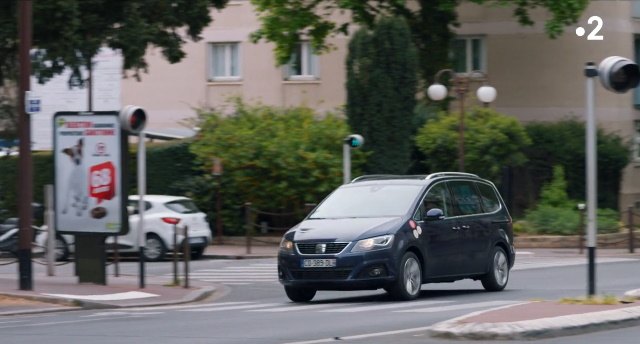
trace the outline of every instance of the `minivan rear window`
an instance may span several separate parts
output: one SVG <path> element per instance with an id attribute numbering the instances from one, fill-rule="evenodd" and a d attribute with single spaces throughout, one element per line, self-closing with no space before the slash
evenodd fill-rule
<path id="1" fill-rule="evenodd" d="M 190 200 L 175 200 L 177 201 L 173 201 L 165 203 L 165 206 L 169 209 L 175 212 L 183 214 L 197 213 L 199 210 L 195 204 Z"/>

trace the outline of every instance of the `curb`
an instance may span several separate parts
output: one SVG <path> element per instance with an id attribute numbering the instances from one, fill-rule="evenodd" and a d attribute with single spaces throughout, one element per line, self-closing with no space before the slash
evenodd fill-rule
<path id="1" fill-rule="evenodd" d="M 235 255 L 223 255 L 209 254 L 205 254 L 201 257 L 209 259 L 234 260 L 255 259 L 277 258 L 276 257 L 275 255 L 239 255 L 241 254 Z"/>
<path id="2" fill-rule="evenodd" d="M 432 337 L 455 339 L 484 340 L 528 340 L 563 336 L 608 329 L 612 329 L 633 326 L 640 324 L 640 306 L 621 309 L 562 316 L 523 321 L 496 323 L 464 323 L 462 320 L 488 312 L 526 304 L 526 302 L 477 312 L 435 324 L 430 328 L 429 333 Z"/>
<path id="3" fill-rule="evenodd" d="M 209 297 L 218 289 L 214 286 L 204 286 L 190 292 L 179 300 L 150 302 L 143 302 L 131 303 L 123 305 L 114 304 L 92 301 L 36 295 L 26 295 L 10 293 L 0 293 L 0 296 L 5 296 L 46 303 L 60 305 L 63 307 L 49 307 L 0 312 L 0 316 L 7 315 L 17 315 L 69 311 L 80 310 L 103 309 L 112 309 L 142 307 L 152 307 L 168 305 L 175 305 L 200 301 Z"/>

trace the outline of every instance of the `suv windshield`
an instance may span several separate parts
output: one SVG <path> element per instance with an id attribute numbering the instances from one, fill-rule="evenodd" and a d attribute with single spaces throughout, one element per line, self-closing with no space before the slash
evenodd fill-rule
<path id="1" fill-rule="evenodd" d="M 362 217 L 379 217 L 400 216 L 405 214 L 412 210 L 411 205 L 418 196 L 422 188 L 422 185 L 379 185 L 351 185 L 347 187 L 339 188 L 320 204 L 316 210 L 311 214 L 310 219 L 329 218 Z"/>
<path id="2" fill-rule="evenodd" d="M 176 200 L 178 201 L 173 201 L 165 203 L 165 206 L 169 209 L 178 213 L 185 214 L 195 213 L 199 212 L 199 210 L 194 203 L 190 200 Z"/>

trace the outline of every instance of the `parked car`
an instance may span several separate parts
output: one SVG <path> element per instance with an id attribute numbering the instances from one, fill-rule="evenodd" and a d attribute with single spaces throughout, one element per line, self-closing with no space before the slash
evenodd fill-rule
<path id="1" fill-rule="evenodd" d="M 506 287 L 515 256 L 513 241 L 512 219 L 500 195 L 492 183 L 473 174 L 452 172 L 443 172 L 428 175 L 406 176 L 373 175 L 356 178 L 350 183 L 340 186 L 322 201 L 305 219 L 285 233 L 281 241 L 278 257 L 278 275 L 287 295 L 293 302 L 306 302 L 311 300 L 318 290 L 359 290 L 383 288 L 396 299 L 409 300 L 419 297 L 422 283 L 451 282 L 463 279 L 480 280 L 486 291 L 500 291 Z"/>
<path id="2" fill-rule="evenodd" d="M 212 242 L 212 234 L 205 214 L 199 210 L 190 198 L 178 196 L 154 195 L 144 195 L 145 210 L 144 214 L 145 248 L 143 252 L 146 261 L 159 261 L 164 259 L 165 255 L 174 248 L 174 219 L 181 220 L 177 225 L 179 230 L 184 226 L 188 227 L 188 238 L 191 249 L 191 259 L 200 259 L 208 245 Z M 140 217 L 138 207 L 139 196 L 135 195 L 129 197 L 127 207 L 130 213 L 129 218 L 129 232 L 117 238 L 118 249 L 119 253 L 139 253 L 138 240 L 138 225 Z M 56 258 L 65 259 L 69 256 L 61 253 L 73 251 L 74 236 L 65 234 L 56 239 Z M 184 236 L 181 232 L 177 237 L 177 245 L 182 253 Z M 46 234 L 39 235 L 36 241 L 39 245 L 44 246 L 46 242 Z M 113 247 L 115 242 L 111 235 L 106 241 L 107 247 Z"/>

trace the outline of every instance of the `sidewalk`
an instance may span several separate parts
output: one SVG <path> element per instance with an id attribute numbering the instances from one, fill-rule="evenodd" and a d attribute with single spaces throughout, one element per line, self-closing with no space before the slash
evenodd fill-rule
<path id="1" fill-rule="evenodd" d="M 107 286 L 91 284 L 78 284 L 76 276 L 47 276 L 40 273 L 34 275 L 34 291 L 19 291 L 16 274 L 0 274 L 0 316 L 84 309 L 115 308 L 151 306 L 192 302 L 204 299 L 215 294 L 216 285 L 191 280 L 189 290 L 179 286 L 169 286 L 166 279 L 146 278 L 146 288 L 139 288 L 138 276 L 107 277 Z M 470 314 L 433 325 L 429 331 L 432 336 L 445 338 L 490 340 L 503 339 L 534 339 L 567 335 L 640 324 L 640 290 L 628 291 L 629 296 L 639 299 L 636 303 L 609 305 L 568 305 L 553 301 L 525 302 Z M 203 256 L 210 259 L 276 258 L 278 249 L 277 244 L 253 244 L 248 254 L 246 245 L 230 241 L 220 245 L 210 245 Z M 527 249 L 525 254 L 534 254 L 538 257 L 566 257 L 579 256 L 577 250 L 567 249 Z M 631 258 L 640 258 L 640 253 L 629 254 L 622 250 L 600 250 L 597 256 L 623 256 Z"/>

